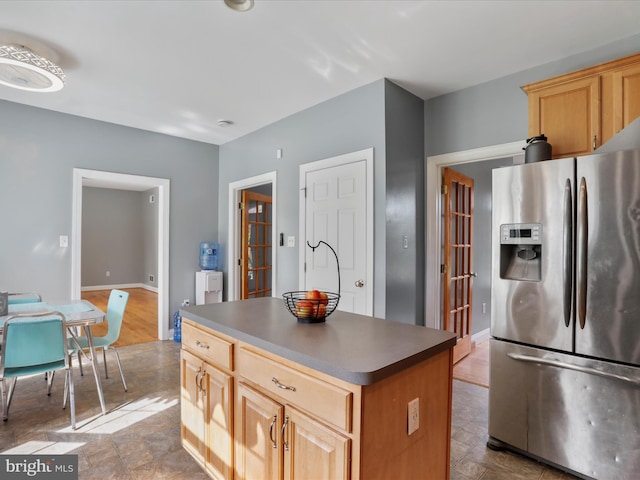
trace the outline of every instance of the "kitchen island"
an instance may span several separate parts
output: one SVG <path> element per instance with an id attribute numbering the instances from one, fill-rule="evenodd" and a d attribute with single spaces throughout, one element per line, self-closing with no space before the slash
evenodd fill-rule
<path id="1" fill-rule="evenodd" d="M 214 479 L 382 479 L 449 478 L 452 369 L 452 348 L 456 341 L 453 333 L 337 311 L 320 324 L 299 324 L 277 297 L 183 307 L 181 370 L 182 445 Z"/>

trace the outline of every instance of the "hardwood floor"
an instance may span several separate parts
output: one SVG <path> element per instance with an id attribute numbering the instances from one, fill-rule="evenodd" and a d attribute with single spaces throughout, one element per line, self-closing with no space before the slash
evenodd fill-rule
<path id="1" fill-rule="evenodd" d="M 149 342 L 158 340 L 157 328 L 157 293 L 141 288 L 132 288 L 128 289 L 122 289 L 130 294 L 125 313 L 119 339 L 113 346 L 119 347 Z M 90 302 L 100 309 L 106 312 L 108 300 L 111 290 L 95 290 L 82 292 L 82 298 Z M 107 322 L 93 327 L 93 336 L 104 336 L 107 331 Z"/>
<path id="2" fill-rule="evenodd" d="M 453 378 L 488 388 L 489 386 L 489 363 L 490 343 L 488 340 L 481 343 L 476 344 L 471 353 L 461 361 L 454 365 Z"/>

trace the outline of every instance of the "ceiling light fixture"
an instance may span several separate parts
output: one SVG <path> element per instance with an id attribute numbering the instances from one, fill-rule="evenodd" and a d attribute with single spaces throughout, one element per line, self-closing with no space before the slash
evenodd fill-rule
<path id="1" fill-rule="evenodd" d="M 61 68 L 42 56 L 36 54 L 26 47 L 15 45 L 0 45 L 0 84 L 19 89 L 36 92 L 53 92 L 61 90 L 64 86 L 65 74 Z"/>
<path id="2" fill-rule="evenodd" d="M 217 121 L 217 125 L 221 127 L 227 127 L 233 125 L 233 122 L 228 120 L 227 120 L 222 119 Z"/>
<path id="3" fill-rule="evenodd" d="M 224 0 L 224 3 L 231 9 L 237 11 L 244 12 L 250 10 L 254 4 L 254 0 Z"/>

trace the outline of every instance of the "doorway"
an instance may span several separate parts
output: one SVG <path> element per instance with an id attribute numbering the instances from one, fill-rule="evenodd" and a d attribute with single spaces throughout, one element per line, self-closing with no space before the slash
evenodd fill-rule
<path id="1" fill-rule="evenodd" d="M 336 286 L 340 285 L 340 302 L 337 309 L 367 315 L 373 315 L 373 148 L 363 150 L 300 165 L 299 276 L 299 290 L 307 290 L 313 288 L 337 293 Z M 320 240 L 332 244 L 338 258 L 327 248 L 323 247 L 314 252 L 307 244 L 307 240 L 314 247 Z M 340 264 L 340 279 L 338 283 L 336 264 L 338 260 Z"/>
<path id="2" fill-rule="evenodd" d="M 158 188 L 158 233 L 157 237 L 158 267 L 157 283 L 158 287 L 158 315 L 157 322 L 158 340 L 169 340 L 169 193 L 170 180 L 166 179 L 74 168 L 73 177 L 72 239 L 71 248 L 71 290 L 72 298 L 81 298 L 82 207 L 83 186 L 142 191 Z"/>
<path id="3" fill-rule="evenodd" d="M 524 141 L 516 142 L 428 157 L 426 161 L 427 181 L 427 248 L 425 325 L 432 328 L 442 329 L 442 276 L 441 272 L 443 241 L 442 223 L 443 207 L 441 195 L 443 169 L 447 167 L 454 167 L 474 163 L 515 157 L 523 154 Z M 478 336 L 489 338 L 489 328 Z M 479 254 L 473 258 L 479 259 Z"/>
<path id="4" fill-rule="evenodd" d="M 272 255 L 273 245 L 271 240 L 273 227 L 272 218 L 272 197 L 271 184 L 265 184 L 251 189 L 243 190 L 240 208 L 242 221 L 241 232 L 241 251 L 240 264 L 241 270 L 240 279 L 242 300 L 252 298 L 272 296 L 271 276 L 272 266 Z"/>
<path id="5" fill-rule="evenodd" d="M 271 194 L 270 245 L 277 245 L 276 239 L 277 185 L 277 173 L 273 171 L 264 174 L 229 183 L 229 220 L 227 262 L 228 268 L 227 297 L 228 301 L 240 300 L 242 296 L 242 267 L 241 263 L 243 245 L 242 244 L 242 212 L 240 207 L 243 191 L 270 187 Z M 270 285 L 270 296 L 274 296 L 277 292 L 276 279 L 276 255 L 277 249 L 269 248 L 271 256 L 270 261 L 270 277 L 263 282 Z"/>

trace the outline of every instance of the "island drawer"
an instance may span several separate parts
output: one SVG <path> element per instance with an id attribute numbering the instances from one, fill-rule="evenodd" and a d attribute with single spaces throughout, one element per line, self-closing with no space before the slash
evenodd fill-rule
<path id="1" fill-rule="evenodd" d="M 233 343 L 201 329 L 188 322 L 183 321 L 182 328 L 182 346 L 206 361 L 216 366 L 233 371 Z"/>
<path id="2" fill-rule="evenodd" d="M 236 364 L 238 374 L 269 392 L 283 399 L 290 404 L 314 414 L 320 419 L 350 433 L 352 428 L 352 413 L 353 393 L 344 389 L 313 377 L 251 350 L 241 347 L 237 351 Z"/>

